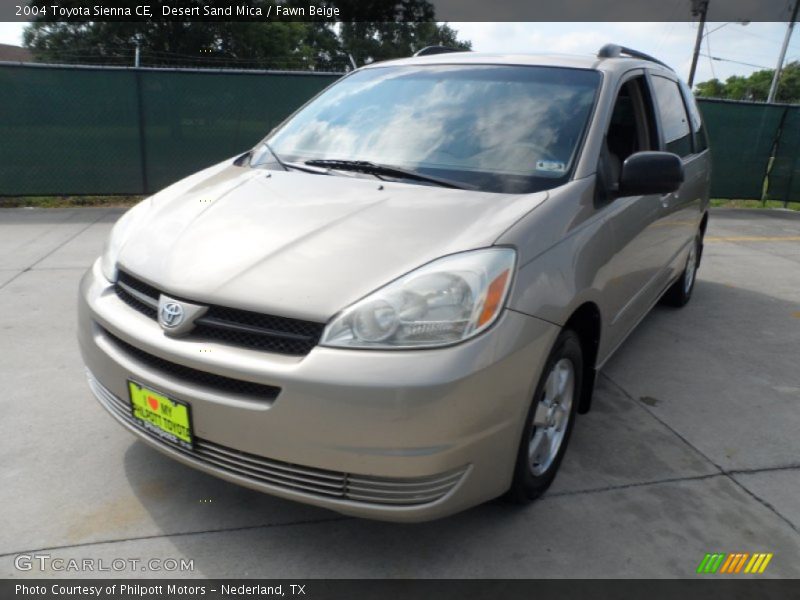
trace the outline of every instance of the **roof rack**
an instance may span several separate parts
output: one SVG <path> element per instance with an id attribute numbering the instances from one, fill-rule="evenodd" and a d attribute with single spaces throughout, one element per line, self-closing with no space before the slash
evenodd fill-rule
<path id="1" fill-rule="evenodd" d="M 466 50 L 446 46 L 438 45 L 434 45 L 425 47 L 414 53 L 414 57 L 426 56 L 439 54 L 457 52 L 463 52 Z"/>
<path id="2" fill-rule="evenodd" d="M 624 55 L 630 57 L 645 60 L 656 63 L 673 71 L 672 67 L 652 56 L 636 50 L 615 44 L 610 43 L 605 45 L 598 51 L 597 56 L 600 58 L 617 58 Z"/>

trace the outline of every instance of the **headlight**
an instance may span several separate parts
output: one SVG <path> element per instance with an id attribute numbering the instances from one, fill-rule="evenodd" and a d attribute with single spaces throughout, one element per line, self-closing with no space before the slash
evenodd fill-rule
<path id="1" fill-rule="evenodd" d="M 324 331 L 321 343 L 327 346 L 355 348 L 386 349 L 432 347 L 453 344 L 473 337 L 490 326 L 501 313 L 512 279 L 516 254 L 513 249 L 496 247 L 457 254 L 438 259 L 394 281 L 346 309 L 334 318 Z"/>
<path id="2" fill-rule="evenodd" d="M 150 199 L 146 199 L 130 209 L 116 222 L 105 244 L 102 255 L 101 262 L 101 270 L 103 274 L 109 281 L 114 282 L 117 280 L 117 263 L 119 254 L 130 233 L 143 219 L 151 205 Z"/>

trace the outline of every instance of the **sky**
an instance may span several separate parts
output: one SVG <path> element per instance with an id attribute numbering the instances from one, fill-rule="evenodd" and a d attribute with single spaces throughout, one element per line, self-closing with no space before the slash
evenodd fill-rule
<path id="1" fill-rule="evenodd" d="M 522 52 L 555 52 L 559 53 L 593 55 L 606 43 L 611 42 L 636 49 L 652 55 L 673 67 L 683 79 L 688 78 L 697 30 L 697 23 L 688 22 L 626 23 L 525 23 L 500 22 L 496 23 L 449 23 L 459 33 L 459 37 L 471 40 L 475 51 Z M 703 40 L 695 81 L 699 82 L 716 77 L 723 80 L 732 75 L 747 75 L 756 70 L 775 67 L 787 27 L 786 23 L 707 23 L 707 34 Z M 786 56 L 788 60 L 800 60 L 800 27 L 796 27 Z M 715 61 L 707 56 L 723 59 Z"/>
<path id="2" fill-rule="evenodd" d="M 605 43 L 612 42 L 648 53 L 671 65 L 684 79 L 688 78 L 697 25 L 689 22 L 628 23 L 576 23 L 570 22 L 548 23 L 526 23 L 504 22 L 490 23 L 448 23 L 460 33 L 459 38 L 472 40 L 474 50 L 486 52 L 549 52 L 592 55 Z M 695 81 L 700 82 L 715 77 L 723 80 L 732 75 L 747 75 L 755 70 L 775 67 L 786 28 L 786 23 L 708 23 L 703 43 Z M 21 45 L 24 23 L 0 22 L 0 43 Z M 787 60 L 800 60 L 800 26 L 794 34 L 787 53 Z"/>

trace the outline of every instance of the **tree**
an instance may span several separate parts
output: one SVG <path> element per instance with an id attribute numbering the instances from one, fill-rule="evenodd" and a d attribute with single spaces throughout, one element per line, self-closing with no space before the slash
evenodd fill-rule
<path id="1" fill-rule="evenodd" d="M 313 54 L 314 48 L 307 43 L 308 23 L 286 21 L 246 22 L 153 21 L 146 22 L 35 22 L 26 28 L 23 35 L 24 45 L 31 50 L 36 60 L 46 62 L 104 64 L 132 64 L 136 46 L 141 46 L 142 63 L 154 66 L 206 66 L 300 68 L 314 67 Z M 267 7 L 267 0 L 250 0 L 247 4 Z"/>
<path id="2" fill-rule="evenodd" d="M 343 50 L 352 56 L 358 65 L 395 58 L 408 56 L 428 45 L 443 45 L 465 50 L 471 49 L 471 42 L 458 40 L 456 31 L 447 25 L 430 22 L 360 22 L 342 23 L 340 34 Z"/>
<path id="3" fill-rule="evenodd" d="M 719 98 L 725 97 L 725 84 L 715 77 L 713 79 L 696 84 L 695 94 L 700 97 Z"/>
<path id="4" fill-rule="evenodd" d="M 464 49 L 471 48 L 471 42 L 459 40 L 456 31 L 445 24 L 436 24 L 432 5 L 426 0 L 339 0 L 330 3 L 342 8 L 354 20 L 337 25 L 324 21 L 297 22 L 272 20 L 264 22 L 200 22 L 186 21 L 112 22 L 34 22 L 24 31 L 24 45 L 31 50 L 36 60 L 45 62 L 131 65 L 137 44 L 141 47 L 142 64 L 153 66 L 217 66 L 222 67 L 345 70 L 353 57 L 359 66 L 369 62 L 407 56 L 427 45 L 442 44 Z M 241 0 L 244 4 L 264 9 L 275 0 Z M 305 6 L 308 0 L 286 0 L 283 4 Z M 377 22 L 362 21 L 365 16 L 381 19 Z M 46 4 L 49 0 L 34 0 L 34 3 Z"/>
<path id="5" fill-rule="evenodd" d="M 696 85 L 695 94 L 702 97 L 711 97 L 738 100 L 766 102 L 774 73 L 772 69 L 763 69 L 755 72 L 746 77 L 740 76 L 731 76 L 723 83 L 716 78 Z M 791 61 L 782 69 L 776 100 L 780 102 L 791 103 L 800 103 L 800 61 Z"/>

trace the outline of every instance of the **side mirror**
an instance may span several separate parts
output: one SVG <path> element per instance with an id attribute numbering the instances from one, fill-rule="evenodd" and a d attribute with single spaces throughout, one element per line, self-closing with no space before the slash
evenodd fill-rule
<path id="1" fill-rule="evenodd" d="M 624 161 L 621 171 L 618 194 L 620 196 L 628 196 L 671 193 L 679 189 L 684 180 L 684 171 L 681 159 L 674 153 L 650 151 L 644 151 L 632 154 Z"/>

